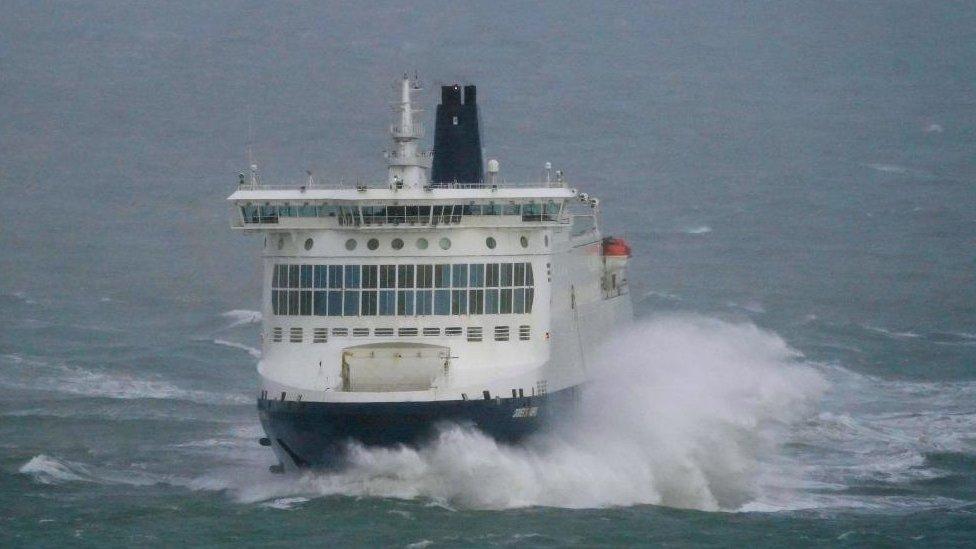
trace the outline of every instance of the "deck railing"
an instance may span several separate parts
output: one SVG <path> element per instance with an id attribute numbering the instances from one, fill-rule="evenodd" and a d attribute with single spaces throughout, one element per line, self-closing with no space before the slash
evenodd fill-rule
<path id="1" fill-rule="evenodd" d="M 386 189 L 390 186 L 386 183 L 373 183 L 325 182 L 315 181 L 298 184 L 269 184 L 245 182 L 238 183 L 238 190 L 339 190 L 343 189 L 352 190 Z M 532 181 L 510 182 L 505 181 L 492 183 L 462 183 L 458 182 L 446 183 L 430 183 L 424 188 L 429 190 L 448 189 L 484 189 L 489 190 L 494 189 L 521 188 L 563 188 L 567 186 L 565 181 Z"/>

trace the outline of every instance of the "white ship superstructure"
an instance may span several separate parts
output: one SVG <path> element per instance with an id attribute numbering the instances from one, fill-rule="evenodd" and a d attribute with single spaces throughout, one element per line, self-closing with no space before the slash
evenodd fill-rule
<path id="1" fill-rule="evenodd" d="M 343 446 L 350 440 L 369 445 L 416 444 L 428 437 L 439 420 L 469 423 L 502 440 L 517 440 L 573 406 L 586 379 L 585 349 L 594 347 L 632 316 L 626 276 L 627 246 L 621 241 L 600 236 L 597 200 L 567 185 L 562 175 L 547 169 L 545 180 L 535 184 L 503 184 L 496 161 L 488 161 L 488 174 L 482 174 L 474 87 L 445 87 L 438 114 L 435 180 L 430 179 L 433 154 L 420 148 L 424 130 L 411 101 L 418 87 L 406 76 L 400 83 L 386 184 L 342 186 L 309 181 L 301 187 L 279 188 L 260 184 L 254 168 L 229 198 L 233 206 L 235 229 L 264 234 L 263 338 L 258 409 L 267 436 L 261 442 L 273 448 L 284 468 L 341 464 Z M 473 180 L 455 180 L 463 173 L 474 173 Z"/>

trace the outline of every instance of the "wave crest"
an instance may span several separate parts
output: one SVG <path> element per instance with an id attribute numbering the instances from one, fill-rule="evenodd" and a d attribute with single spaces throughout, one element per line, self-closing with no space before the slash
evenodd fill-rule
<path id="1" fill-rule="evenodd" d="M 478 431 L 456 426 L 445 426 L 434 441 L 420 448 L 377 449 L 351 446 L 350 466 L 336 473 L 310 473 L 286 483 L 246 488 L 238 494 L 243 501 L 260 501 L 293 494 L 369 496 L 430 499 L 452 507 L 500 509 L 534 506 L 581 508 L 652 504 L 708 510 L 735 510 L 761 496 L 771 456 L 778 453 L 789 425 L 805 415 L 827 384 L 814 369 L 798 362 L 799 356 L 778 337 L 753 326 L 692 317 L 661 319 L 636 326 L 599 351 L 599 360 L 590 364 L 591 378 L 579 420 L 517 446 L 501 444 Z"/>

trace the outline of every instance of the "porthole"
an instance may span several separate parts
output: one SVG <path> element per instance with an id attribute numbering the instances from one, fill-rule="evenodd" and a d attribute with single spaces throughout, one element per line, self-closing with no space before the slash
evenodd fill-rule
<path id="1" fill-rule="evenodd" d="M 522 236 L 520 239 L 521 246 L 524 248 L 527 248 L 529 244 L 529 241 L 527 236 Z"/>
<path id="2" fill-rule="evenodd" d="M 284 237 L 282 236 L 281 238 L 280 236 L 277 242 L 277 246 L 278 250 L 279 250 L 283 249 L 284 245 Z"/>
<path id="3" fill-rule="evenodd" d="M 357 241 L 351 238 L 347 240 L 345 244 L 345 248 L 350 251 L 355 250 L 357 246 Z"/>
<path id="4" fill-rule="evenodd" d="M 368 240 L 367 245 L 368 249 L 371 250 L 375 250 L 379 247 L 379 243 L 377 239 L 373 238 Z"/>
<path id="5" fill-rule="evenodd" d="M 403 240 L 399 238 L 394 238 L 391 243 L 392 248 L 396 250 L 399 250 L 403 248 L 404 244 Z"/>
<path id="6" fill-rule="evenodd" d="M 440 248 L 444 250 L 448 250 L 451 246 L 451 242 L 449 238 L 445 237 L 444 237 L 440 239 L 439 244 Z"/>
<path id="7" fill-rule="evenodd" d="M 494 249 L 496 246 L 496 240 L 492 237 L 487 237 L 486 240 L 486 246 L 490 249 Z"/>
<path id="8" fill-rule="evenodd" d="M 311 238 L 307 238 L 304 243 L 304 249 L 307 250 L 311 250 L 313 246 L 313 239 Z"/>
<path id="9" fill-rule="evenodd" d="M 429 245 L 428 240 L 425 238 L 418 238 L 416 244 L 417 248 L 423 250 L 427 249 Z"/>

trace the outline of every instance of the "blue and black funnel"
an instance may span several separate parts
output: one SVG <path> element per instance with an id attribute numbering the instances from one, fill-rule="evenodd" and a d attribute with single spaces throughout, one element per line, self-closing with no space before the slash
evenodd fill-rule
<path id="1" fill-rule="evenodd" d="M 434 149 L 431 177 L 432 187 L 445 186 L 456 183 L 473 184 L 479 185 L 483 183 L 483 168 L 476 86 L 468 85 L 462 87 L 458 85 L 442 86 L 442 99 L 436 110 L 436 119 Z"/>

